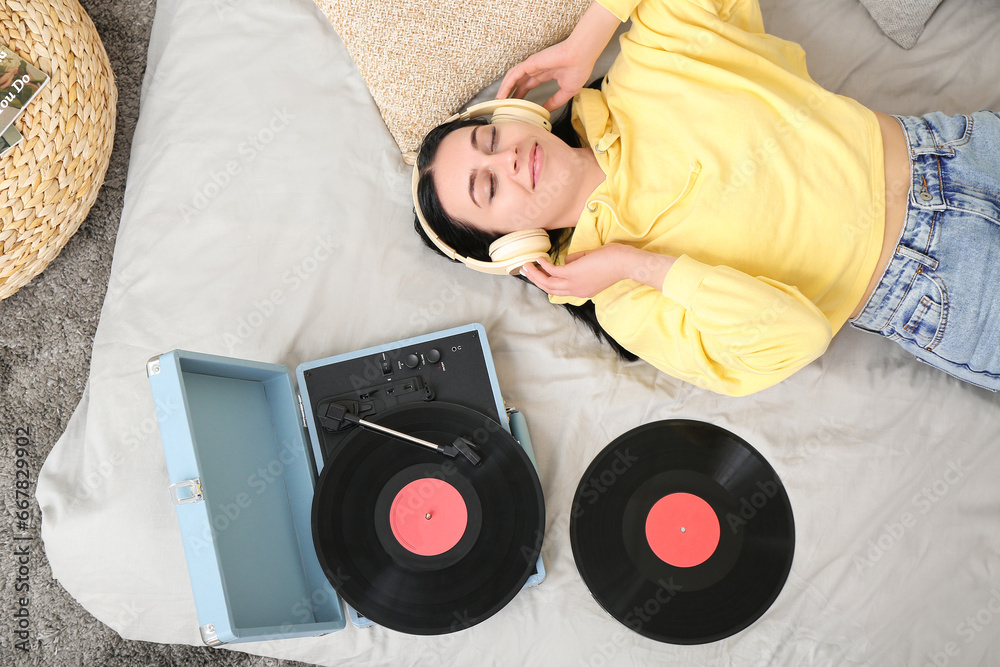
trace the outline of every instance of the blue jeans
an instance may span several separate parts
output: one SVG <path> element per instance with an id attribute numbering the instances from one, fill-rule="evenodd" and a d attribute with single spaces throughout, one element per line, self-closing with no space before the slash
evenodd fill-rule
<path id="1" fill-rule="evenodd" d="M 896 117 L 903 128 L 909 150 L 912 175 L 906 219 L 895 253 L 861 313 L 850 322 L 854 327 L 892 339 L 919 359 L 962 380 L 996 391 L 1000 388 L 1000 115 L 985 111 L 966 116 L 934 113 L 921 117 Z"/>

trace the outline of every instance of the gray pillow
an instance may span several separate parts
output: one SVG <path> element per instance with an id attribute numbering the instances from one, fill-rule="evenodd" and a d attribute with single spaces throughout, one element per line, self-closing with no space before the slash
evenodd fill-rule
<path id="1" fill-rule="evenodd" d="M 860 0 L 884 33 L 903 48 L 908 49 L 914 45 L 924 29 L 924 25 L 942 0 Z"/>

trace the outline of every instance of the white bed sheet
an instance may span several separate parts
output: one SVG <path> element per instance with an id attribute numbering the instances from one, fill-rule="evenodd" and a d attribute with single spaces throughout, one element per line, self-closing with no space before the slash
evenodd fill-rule
<path id="1" fill-rule="evenodd" d="M 169 643 L 201 643 L 174 511 L 167 499 L 164 461 L 144 366 L 149 357 L 176 348 L 296 365 L 309 360 L 478 320 L 487 328 L 505 398 L 528 418 L 547 504 L 547 525 L 543 556 L 549 576 L 487 621 L 454 635 L 415 638 L 381 628 L 347 629 L 324 637 L 233 646 L 236 650 L 321 664 L 684 665 L 972 665 L 1000 661 L 1000 455 L 1000 398 L 928 369 L 885 341 L 850 330 L 840 333 L 825 356 L 779 386 L 745 399 L 723 398 L 680 383 L 642 364 L 624 366 L 529 285 L 470 272 L 432 255 L 413 234 L 408 172 L 339 39 L 309 0 L 159 0 L 111 281 L 96 337 L 87 392 L 40 474 L 37 495 L 43 514 L 42 532 L 54 576 L 88 611 L 126 638 Z M 748 630 L 711 645 L 680 647 L 647 640 L 614 621 L 592 598 L 575 569 L 568 536 L 569 508 L 581 474 L 606 443 L 636 425 L 664 418 L 694 418 L 718 424 L 742 436 L 766 456 L 785 482 L 795 512 L 797 543 L 791 574 L 775 605 Z M 1000 9 L 992 0 L 945 0 L 915 48 L 905 52 L 883 36 L 857 0 L 764 0 L 768 30 L 804 44 L 813 78 L 878 110 L 906 114 L 1000 108 Z"/>

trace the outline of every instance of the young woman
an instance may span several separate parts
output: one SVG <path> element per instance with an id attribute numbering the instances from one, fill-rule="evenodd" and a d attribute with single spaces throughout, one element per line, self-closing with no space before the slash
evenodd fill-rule
<path id="1" fill-rule="evenodd" d="M 502 82 L 497 97 L 521 97 L 540 82 L 555 79 L 561 88 L 544 106 L 551 110 L 573 97 L 572 124 L 584 146 L 577 149 L 538 127 L 519 123 L 456 122 L 431 132 L 419 155 L 418 205 L 431 229 L 457 250 L 475 257 L 489 240 L 511 231 L 539 228 L 566 244 L 521 271 L 556 303 L 592 304 L 599 323 L 617 343 L 668 374 L 723 393 L 743 396 L 780 381 L 823 354 L 831 338 L 846 322 L 897 341 L 919 358 L 965 380 L 996 390 L 1000 385 L 1000 290 L 1000 186 L 1000 116 L 985 111 L 969 116 L 891 117 L 824 90 L 809 78 L 800 46 L 765 34 L 756 0 L 602 0 L 589 8 L 569 38 L 513 67 Z M 618 23 L 631 17 L 633 25 L 621 41 L 621 52 L 598 90 L 581 88 Z"/>

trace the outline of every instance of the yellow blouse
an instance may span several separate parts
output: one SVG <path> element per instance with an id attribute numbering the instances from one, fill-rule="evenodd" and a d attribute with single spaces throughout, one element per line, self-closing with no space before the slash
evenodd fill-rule
<path id="1" fill-rule="evenodd" d="M 623 346 L 668 374 L 721 393 L 742 396 L 773 385 L 820 356 L 861 299 L 878 260 L 884 227 L 884 177 L 881 135 L 876 115 L 855 101 L 824 90 L 809 77 L 802 47 L 764 33 L 757 0 L 598 0 L 621 20 L 632 17 L 632 27 L 621 39 L 621 50 L 600 90 L 586 89 L 575 98 L 572 122 L 583 140 L 593 149 L 607 180 L 592 193 L 575 229 L 567 253 L 592 249 L 614 241 L 678 258 L 659 291 L 628 279 L 592 297 L 600 323 Z M 552 296 L 550 301 L 580 303 L 586 300 Z"/>

